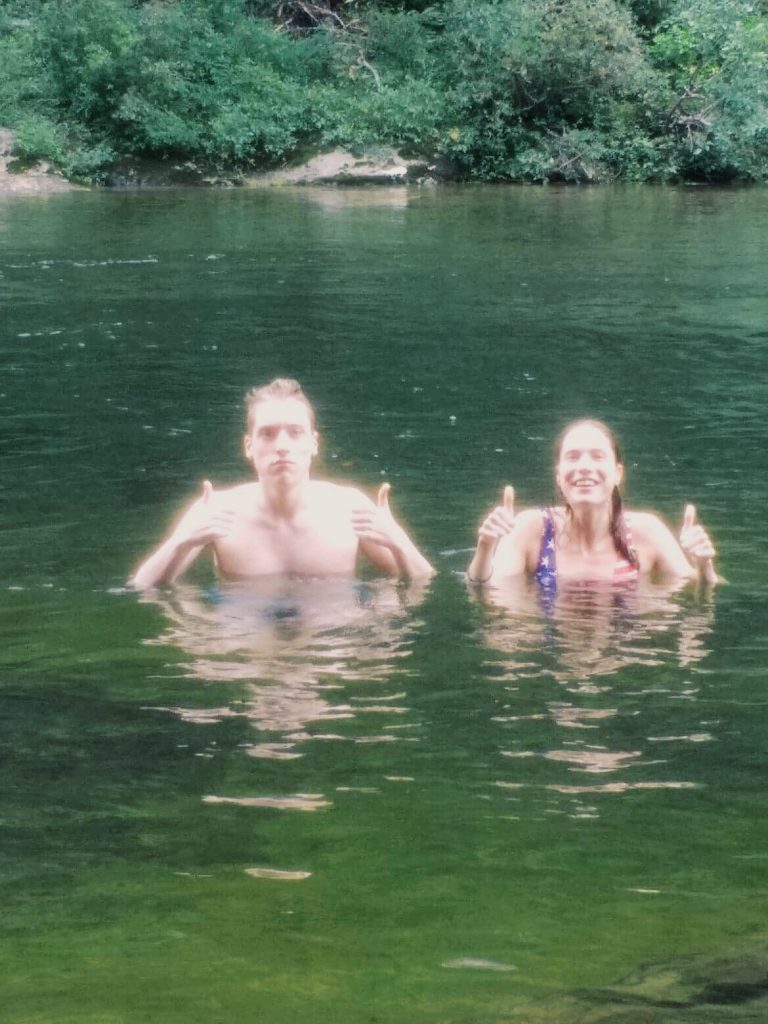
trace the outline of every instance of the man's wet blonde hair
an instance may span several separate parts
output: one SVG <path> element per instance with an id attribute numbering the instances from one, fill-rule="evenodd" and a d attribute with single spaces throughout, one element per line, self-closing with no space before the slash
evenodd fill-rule
<path id="1" fill-rule="evenodd" d="M 252 428 L 256 406 L 261 402 L 269 400 L 285 400 L 290 399 L 300 401 L 307 409 L 312 430 L 316 430 L 316 420 L 314 408 L 298 382 L 294 379 L 288 378 L 276 378 L 266 385 L 252 388 L 246 395 L 247 425 L 249 432 Z"/>

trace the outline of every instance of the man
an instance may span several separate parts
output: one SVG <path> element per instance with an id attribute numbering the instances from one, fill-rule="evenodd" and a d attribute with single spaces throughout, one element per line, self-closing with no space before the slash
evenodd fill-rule
<path id="1" fill-rule="evenodd" d="M 243 451 L 257 474 L 257 481 L 215 492 L 210 482 L 204 480 L 202 497 L 189 506 L 163 542 L 137 569 L 130 583 L 141 589 L 171 582 L 184 572 L 205 548 L 212 547 L 216 569 L 225 578 L 243 579 L 282 574 L 309 576 L 353 575 L 359 551 L 381 571 L 406 577 L 427 577 L 434 570 L 392 515 L 388 501 L 390 485 L 385 482 L 379 490 L 376 505 L 357 488 L 310 479 L 310 467 L 319 445 L 313 408 L 297 381 L 279 378 L 267 385 L 253 390 L 247 396 L 248 419 Z"/>

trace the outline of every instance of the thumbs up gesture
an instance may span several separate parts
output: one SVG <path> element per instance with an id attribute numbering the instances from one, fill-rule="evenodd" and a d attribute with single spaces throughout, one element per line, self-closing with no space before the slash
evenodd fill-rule
<path id="1" fill-rule="evenodd" d="M 716 550 L 707 532 L 701 524 L 697 522 L 697 513 L 694 505 L 690 504 L 685 506 L 682 526 L 679 539 L 680 545 L 689 561 L 698 569 L 701 577 L 714 582 L 717 578 L 712 562 L 716 554 Z"/>
<path id="2" fill-rule="evenodd" d="M 389 509 L 389 494 L 391 490 L 391 486 L 387 481 L 380 486 L 377 495 L 377 506 Z"/>
<path id="3" fill-rule="evenodd" d="M 186 547 L 202 546 L 224 538 L 231 530 L 234 519 L 234 510 L 224 507 L 221 494 L 216 492 L 210 480 L 203 480 L 200 498 L 191 506 L 180 522 L 175 532 L 175 540 Z"/>
<path id="4" fill-rule="evenodd" d="M 511 532 L 515 524 L 515 513 L 514 508 L 515 494 L 513 486 L 508 485 L 504 487 L 501 505 L 495 507 L 482 522 L 478 531 L 479 541 L 495 547 L 502 537 Z"/>
<path id="5" fill-rule="evenodd" d="M 389 506 L 389 497 L 391 490 L 391 485 L 387 482 L 381 484 L 377 493 L 376 504 L 370 503 L 353 510 L 351 519 L 353 528 L 359 539 L 372 542 L 392 550 L 400 546 L 403 538 L 403 531 L 396 521 Z"/>

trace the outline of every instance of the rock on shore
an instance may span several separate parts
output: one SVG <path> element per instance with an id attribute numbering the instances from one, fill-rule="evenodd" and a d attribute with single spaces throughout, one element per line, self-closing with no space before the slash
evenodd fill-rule
<path id="1" fill-rule="evenodd" d="M 407 160 L 395 151 L 390 149 L 358 156 L 347 151 L 338 149 L 327 153 L 317 155 L 300 166 L 288 167 L 258 175 L 246 177 L 244 183 L 251 187 L 266 185 L 310 185 L 314 184 L 381 185 L 403 184 L 423 179 L 435 168 L 430 168 L 424 160 Z"/>
<path id="2" fill-rule="evenodd" d="M 5 128 L 0 128 L 0 194 L 48 194 L 74 191 L 81 188 L 68 181 L 59 173 L 53 170 L 46 163 L 40 163 L 31 168 L 22 170 L 15 167 L 13 156 L 14 144 L 13 133 Z"/>
<path id="3" fill-rule="evenodd" d="M 204 187 L 231 187 L 236 186 L 253 188 L 289 185 L 397 185 L 439 177 L 441 168 L 420 160 L 405 159 L 395 150 L 387 148 L 359 155 L 340 149 L 316 155 L 301 164 L 290 165 L 263 172 L 242 172 L 206 167 L 193 161 L 173 162 L 128 157 L 119 161 L 106 173 L 106 185 L 119 188 L 159 187 L 185 185 Z"/>
<path id="4" fill-rule="evenodd" d="M 316 155 L 301 164 L 286 166 L 264 172 L 245 173 L 207 167 L 191 160 L 178 162 L 132 157 L 122 158 L 106 171 L 104 183 L 107 187 L 127 189 L 187 186 L 208 187 L 246 187 L 251 188 L 300 185 L 394 186 L 412 183 L 432 184 L 439 180 L 453 177 L 452 169 L 440 157 L 432 165 L 425 160 L 405 158 L 393 148 L 382 148 L 362 155 L 339 149 Z M 14 138 L 11 130 L 0 127 L 0 194 L 18 193 L 37 194 L 73 191 L 83 187 L 70 182 L 47 164 L 42 162 L 30 168 L 21 168 L 14 159 Z"/>

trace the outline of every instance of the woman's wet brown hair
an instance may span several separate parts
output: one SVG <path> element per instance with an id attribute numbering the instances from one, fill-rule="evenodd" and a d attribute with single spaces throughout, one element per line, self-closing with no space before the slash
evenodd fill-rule
<path id="1" fill-rule="evenodd" d="M 616 485 L 611 493 L 611 508 L 610 533 L 617 553 L 633 566 L 640 567 L 637 553 L 630 543 L 628 529 L 623 510 L 622 497 Z M 555 456 L 555 467 L 559 463 L 565 438 L 574 428 L 586 426 L 594 428 L 604 435 L 611 447 L 617 463 L 623 465 L 623 461 L 619 442 L 612 430 L 603 421 L 587 418 L 572 421 L 565 426 L 556 439 L 554 452 Z M 573 513 L 567 502 L 563 502 L 568 516 Z"/>

